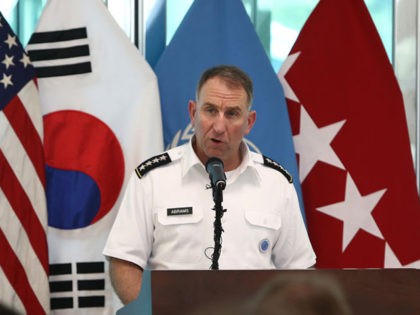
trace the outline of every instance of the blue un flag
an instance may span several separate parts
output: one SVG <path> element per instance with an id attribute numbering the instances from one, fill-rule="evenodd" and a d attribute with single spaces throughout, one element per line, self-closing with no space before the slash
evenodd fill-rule
<path id="1" fill-rule="evenodd" d="M 254 100 L 253 107 L 257 112 L 257 122 L 246 140 L 251 149 L 262 153 L 280 163 L 292 174 L 301 205 L 303 210 L 300 186 L 289 118 L 282 88 L 278 78 L 269 60 L 241 1 L 237 0 L 196 0 L 192 5 L 168 46 L 155 66 L 155 72 L 158 78 L 161 101 L 165 147 L 172 147 L 187 142 L 193 134 L 191 127 L 187 107 L 188 101 L 195 98 L 195 91 L 196 85 L 202 72 L 209 67 L 221 64 L 236 65 L 249 74 L 254 83 Z"/>

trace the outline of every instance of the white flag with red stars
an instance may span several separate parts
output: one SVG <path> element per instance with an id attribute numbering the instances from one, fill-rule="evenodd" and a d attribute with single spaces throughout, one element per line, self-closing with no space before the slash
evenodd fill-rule
<path id="1" fill-rule="evenodd" d="M 299 161 L 299 171 L 310 237 L 317 255 L 317 268 L 359 268 L 420 267 L 420 203 L 415 180 L 414 164 L 411 154 L 406 120 L 402 95 L 380 38 L 363 0 L 321 0 L 309 17 L 287 59 L 278 73 L 286 94 L 291 122 L 296 153 Z"/>

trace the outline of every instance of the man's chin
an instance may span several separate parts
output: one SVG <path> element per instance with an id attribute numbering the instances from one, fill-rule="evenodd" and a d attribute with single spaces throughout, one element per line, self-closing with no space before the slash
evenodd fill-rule
<path id="1" fill-rule="evenodd" d="M 224 154 L 225 156 L 224 152 L 223 152 L 219 150 L 214 150 L 214 149 L 212 150 L 208 150 L 207 149 L 206 154 L 208 158 L 215 157 L 223 160 Z"/>

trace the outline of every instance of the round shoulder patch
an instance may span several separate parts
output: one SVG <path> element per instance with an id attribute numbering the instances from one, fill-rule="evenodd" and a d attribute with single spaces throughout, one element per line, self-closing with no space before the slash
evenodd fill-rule
<path id="1" fill-rule="evenodd" d="M 168 153 L 165 152 L 165 153 L 152 157 L 140 164 L 135 170 L 138 177 L 141 178 L 147 173 L 151 170 L 160 166 L 165 165 L 171 162 L 171 159 Z"/>
<path id="2" fill-rule="evenodd" d="M 289 183 L 293 183 L 293 179 L 291 174 L 278 163 L 275 161 L 263 155 L 263 157 L 264 165 L 276 170 L 283 174 L 285 176 Z"/>

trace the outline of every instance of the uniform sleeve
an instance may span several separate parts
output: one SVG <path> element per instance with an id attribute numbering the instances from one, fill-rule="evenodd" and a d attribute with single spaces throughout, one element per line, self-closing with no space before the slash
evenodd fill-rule
<path id="1" fill-rule="evenodd" d="M 273 259 L 274 263 L 278 269 L 305 269 L 314 265 L 316 261 L 316 257 L 309 239 L 305 224 L 304 223 L 299 204 L 296 192 L 293 185 L 288 185 L 289 192 L 284 207 L 282 210 L 282 224 L 278 240 L 273 249 Z"/>
<path id="2" fill-rule="evenodd" d="M 122 202 L 106 243 L 103 254 L 108 257 L 113 257 L 132 262 L 144 269 L 147 264 L 148 258 L 150 254 L 153 240 L 152 204 L 150 188 L 151 186 L 147 176 L 140 180 L 133 172 L 130 178 L 126 188 Z"/>

